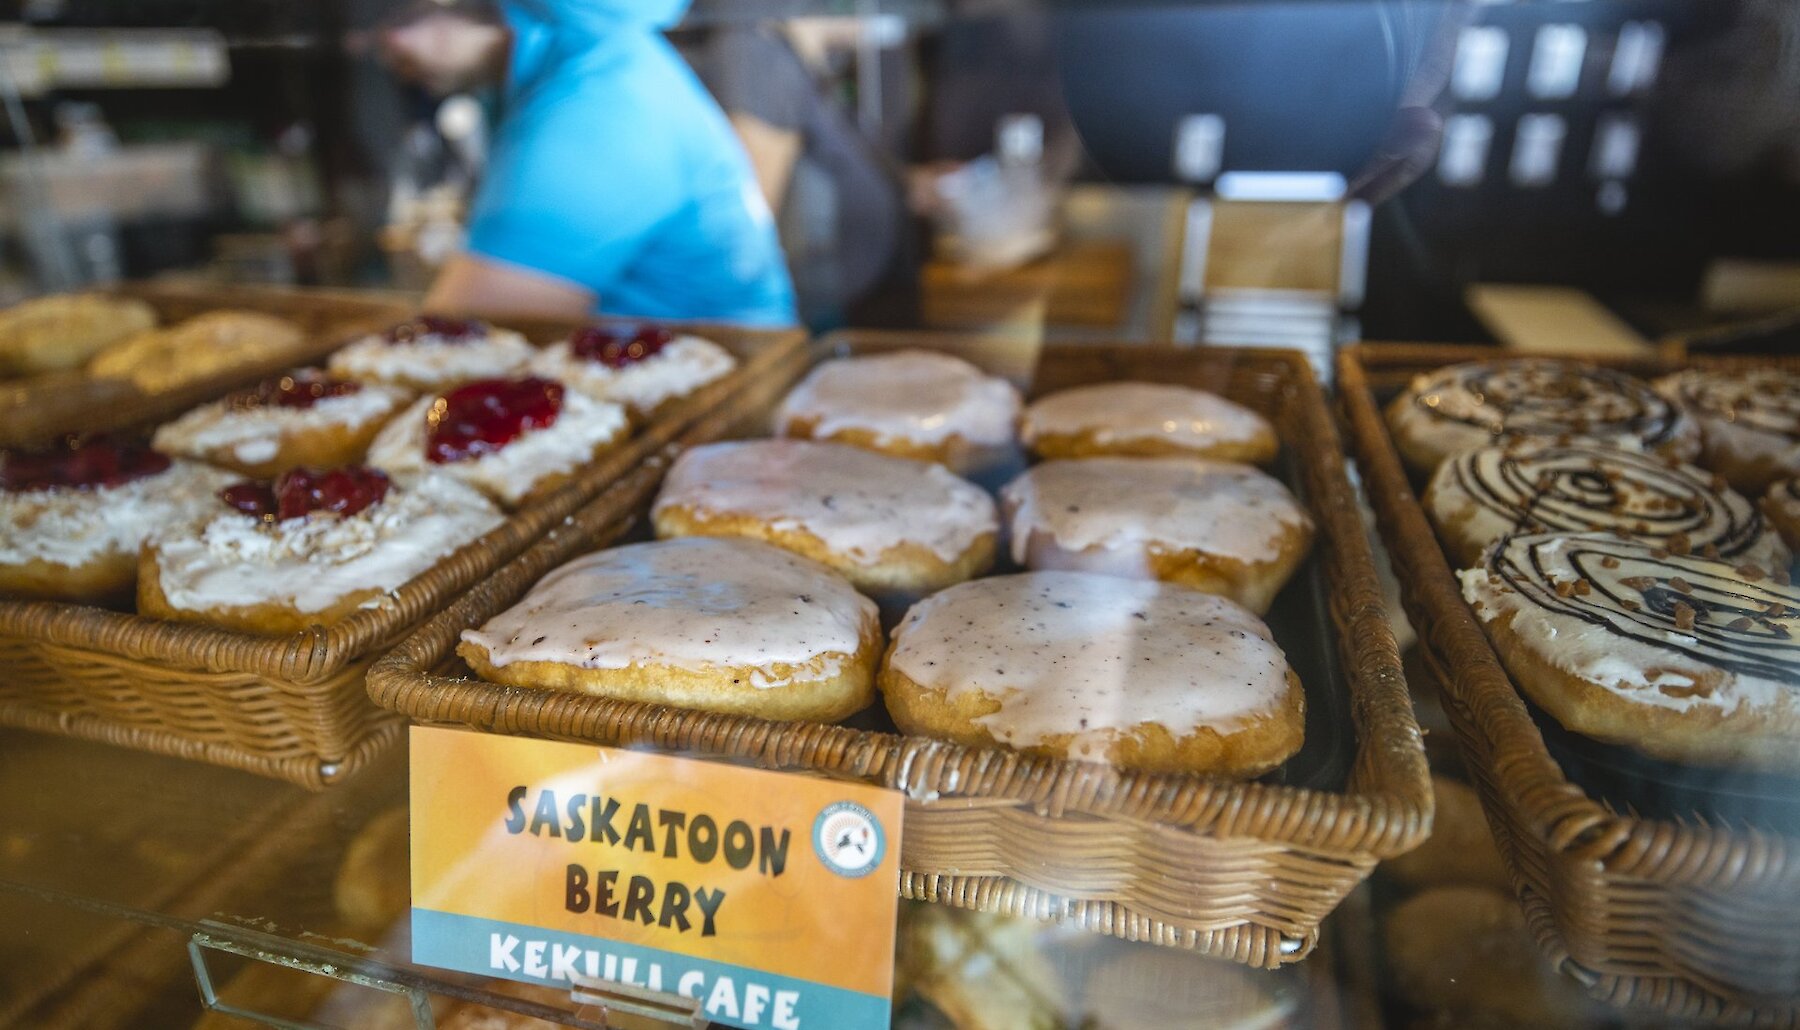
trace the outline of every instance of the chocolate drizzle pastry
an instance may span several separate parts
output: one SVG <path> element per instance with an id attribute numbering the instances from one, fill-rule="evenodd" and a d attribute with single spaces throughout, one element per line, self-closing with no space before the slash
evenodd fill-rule
<path id="1" fill-rule="evenodd" d="M 1611 530 L 1644 540 L 1676 552 L 1777 565 L 1787 560 L 1756 507 L 1708 472 L 1649 454 L 1590 444 L 1490 446 L 1460 453 L 1442 464 L 1432 487 L 1435 517 L 1439 496 L 1451 507 L 1477 508 L 1467 524 L 1479 531 L 1472 519 L 1483 518 L 1489 527 L 1483 542 L 1511 532 Z"/>
<path id="2" fill-rule="evenodd" d="M 1677 555 L 1650 543 L 1599 533 L 1573 535 L 1545 534 L 1514 537 L 1500 543 L 1489 557 L 1486 591 L 1471 588 L 1483 570 L 1465 572 L 1465 596 L 1506 609 L 1532 607 L 1597 627 L 1616 643 L 1631 642 L 1733 674 L 1740 686 L 1751 687 L 1745 680 L 1759 680 L 1789 688 L 1800 687 L 1800 590 L 1788 584 L 1786 574 L 1695 555 Z M 1605 672 L 1609 663 L 1637 663 L 1642 673 L 1691 679 L 1651 657 L 1644 661 L 1628 647 L 1594 648 L 1595 641 L 1570 640 L 1571 654 L 1575 674 L 1605 682 L 1616 677 Z M 1650 682 L 1667 694 L 1668 682 Z"/>
<path id="3" fill-rule="evenodd" d="M 1800 439 L 1800 374 L 1771 368 L 1736 370 L 1689 370 L 1663 380 L 1665 390 L 1697 414 L 1718 417 L 1742 429 L 1793 439 Z"/>
<path id="4" fill-rule="evenodd" d="M 1478 428 L 1494 436 L 1580 437 L 1634 442 L 1651 449 L 1678 441 L 1684 422 L 1681 409 L 1640 380 L 1620 372 L 1555 359 L 1516 359 L 1459 364 L 1423 376 L 1415 383 L 1413 404 L 1434 418 Z"/>

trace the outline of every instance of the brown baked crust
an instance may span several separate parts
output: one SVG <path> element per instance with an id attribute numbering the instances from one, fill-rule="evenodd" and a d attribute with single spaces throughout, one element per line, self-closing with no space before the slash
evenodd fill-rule
<path id="1" fill-rule="evenodd" d="M 23 598 L 97 604 L 130 600 L 138 574 L 138 556 L 130 551 L 100 555 L 79 566 L 68 566 L 35 559 L 20 563 L 0 564 L 0 595 Z"/>
<path id="2" fill-rule="evenodd" d="M 845 428 L 826 435 L 815 434 L 820 419 L 814 417 L 797 416 L 787 420 L 781 434 L 786 437 L 839 443 L 894 456 L 939 464 L 959 473 L 975 471 L 996 464 L 1005 457 L 1006 449 L 973 444 L 960 434 L 953 433 L 938 443 L 926 443 L 890 437 L 884 438 L 873 431 L 854 427 Z"/>
<path id="3" fill-rule="evenodd" d="M 1187 548 L 1171 550 L 1151 543 L 1142 551 L 1144 577 L 1179 584 L 1206 593 L 1226 597 L 1263 616 L 1310 550 L 1313 534 L 1311 525 L 1281 525 L 1275 558 L 1265 562 L 1246 562 Z M 1060 545 L 1049 531 L 1033 527 L 1026 536 L 1026 567 L 1039 571 L 1077 571 L 1111 575 L 1120 575 L 1118 552 L 1095 547 L 1072 551 Z M 1005 521 L 1011 526 L 1014 513 L 1008 510 Z"/>
<path id="4" fill-rule="evenodd" d="M 1541 642 L 1520 636 L 1511 626 L 1515 613 L 1503 612 L 1484 624 L 1504 667 L 1527 696 L 1570 731 L 1603 742 L 1629 746 L 1656 757 L 1678 762 L 1780 770 L 1800 770 L 1800 710 L 1790 697 L 1776 707 L 1737 712 L 1699 704 L 1679 711 L 1636 702 L 1608 687 L 1557 669 L 1540 651 Z M 1712 677 L 1698 677 L 1694 690 L 1705 692 L 1716 688 L 1728 674 L 1714 669 Z"/>
<path id="5" fill-rule="evenodd" d="M 150 547 L 143 552 L 138 577 L 137 604 L 139 614 L 167 620 L 200 623 L 261 635 L 286 636 L 317 626 L 326 626 L 350 616 L 387 592 L 377 589 L 360 591 L 344 596 L 324 611 L 302 612 L 290 606 L 271 603 L 192 610 L 178 608 L 171 604 L 161 587 L 156 548 Z"/>
<path id="6" fill-rule="evenodd" d="M 1096 431 L 1085 431 L 1073 434 L 1057 433 L 1040 433 L 1028 442 L 1029 450 L 1044 460 L 1112 456 L 1167 457 L 1188 457 L 1262 465 L 1273 461 L 1279 452 L 1280 444 L 1273 429 L 1260 429 L 1251 440 L 1223 440 L 1200 445 L 1189 445 L 1162 437 L 1146 437 L 1101 441 Z"/>
<path id="7" fill-rule="evenodd" d="M 1300 749 L 1304 734 L 1304 693 L 1298 678 L 1290 669 L 1287 674 L 1288 687 L 1271 715 L 1255 718 L 1242 728 L 1224 734 L 1206 726 L 1178 739 L 1165 727 L 1154 724 L 1110 733 L 1104 756 L 1118 767 L 1164 773 L 1189 773 L 1240 778 L 1254 777 L 1277 767 Z M 890 646 L 877 680 L 885 705 L 901 731 L 972 746 L 1005 747 L 976 721 L 1001 709 L 1000 698 L 979 690 L 962 691 L 952 698 L 950 691 L 925 687 L 896 668 L 890 659 L 896 642 Z M 1074 734 L 1050 736 L 1040 744 L 1015 750 L 1047 757 L 1067 759 Z"/>
<path id="8" fill-rule="evenodd" d="M 743 537 L 765 542 L 830 566 L 862 591 L 931 592 L 979 576 L 992 566 L 995 555 L 996 533 L 984 532 L 954 560 L 947 562 L 926 546 L 902 539 L 884 550 L 873 565 L 863 565 L 832 549 L 813 533 L 803 529 L 781 529 L 762 519 L 739 513 L 701 511 L 689 505 L 666 505 L 653 511 L 654 530 L 659 539 L 690 536 Z"/>
<path id="9" fill-rule="evenodd" d="M 880 627 L 870 619 L 854 654 L 825 654 L 804 666 L 785 663 L 751 666 L 724 665 L 693 669 L 658 663 L 639 663 L 623 669 L 593 669 L 562 662 L 522 661 L 495 667 L 485 646 L 466 640 L 458 644 L 457 652 L 481 679 L 510 686 L 575 693 L 780 721 L 810 720 L 835 723 L 867 707 L 874 697 L 874 670 L 880 647 Z M 756 674 L 786 682 L 780 687 L 758 688 L 751 684 Z M 835 673 L 824 672 L 834 658 L 839 666 Z"/>
<path id="10" fill-rule="evenodd" d="M 1396 881 L 1417 887 L 1454 884 L 1470 884 L 1510 891 L 1510 877 L 1496 846 L 1475 790 L 1466 784 L 1434 773 L 1431 778 L 1436 807 L 1430 836 L 1415 849 L 1388 860 L 1383 867 Z"/>
<path id="11" fill-rule="evenodd" d="M 92 294 L 78 294 L 42 298 L 0 312 L 0 375 L 30 375 L 77 370 L 100 352 L 135 333 L 153 328 L 157 321 L 153 308 L 140 300 Z"/>
<path id="12" fill-rule="evenodd" d="M 379 431 L 397 411 L 359 426 L 332 425 L 289 429 L 280 433 L 276 457 L 264 462 L 246 463 L 236 459 L 230 446 L 171 451 L 176 456 L 191 458 L 236 471 L 255 478 L 269 478 L 283 471 L 304 466 L 328 468 L 360 462 Z"/>

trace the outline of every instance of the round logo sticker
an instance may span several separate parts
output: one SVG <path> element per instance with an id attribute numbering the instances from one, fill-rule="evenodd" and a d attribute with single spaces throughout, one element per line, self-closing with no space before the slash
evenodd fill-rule
<path id="1" fill-rule="evenodd" d="M 816 817 L 812 838 L 816 854 L 828 870 L 848 878 L 860 878 L 874 871 L 881 863 L 885 850 L 885 838 L 881 825 L 871 812 L 862 806 L 851 801 L 839 801 L 828 806 Z"/>

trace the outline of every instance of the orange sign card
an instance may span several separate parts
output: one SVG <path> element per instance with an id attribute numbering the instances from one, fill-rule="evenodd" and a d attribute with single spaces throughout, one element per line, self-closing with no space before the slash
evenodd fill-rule
<path id="1" fill-rule="evenodd" d="M 651 753 L 416 726 L 411 729 L 412 887 L 415 962 L 539 984 L 566 985 L 574 973 L 701 999 L 710 1018 L 737 1026 L 780 1029 L 888 1026 L 892 980 L 902 802 L 900 793 L 860 784 Z"/>

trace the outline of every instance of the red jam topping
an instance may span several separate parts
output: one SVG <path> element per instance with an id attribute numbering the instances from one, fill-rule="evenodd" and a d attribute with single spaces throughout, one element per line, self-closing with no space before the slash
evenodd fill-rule
<path id="1" fill-rule="evenodd" d="M 484 380 L 468 383 L 440 397 L 429 413 L 425 457 L 436 465 L 464 460 L 495 452 L 526 432 L 551 426 L 556 420 L 563 404 L 564 388 L 558 382 L 536 377 Z"/>
<path id="2" fill-rule="evenodd" d="M 267 408 L 309 409 L 321 400 L 356 393 L 362 388 L 357 382 L 333 378 L 315 370 L 305 370 L 288 375 L 267 378 L 253 388 L 239 392 L 228 398 L 227 404 L 235 410 L 251 410 Z"/>
<path id="3" fill-rule="evenodd" d="M 272 521 L 284 521 L 323 511 L 346 517 L 352 516 L 381 501 L 388 491 L 391 482 L 384 472 L 364 466 L 346 466 L 329 470 L 298 468 L 282 473 L 271 482 L 243 481 L 224 488 L 220 496 L 229 506 L 241 512 Z"/>
<path id="4" fill-rule="evenodd" d="M 383 336 L 389 344 L 408 344 L 432 336 L 447 343 L 464 343 L 486 336 L 489 327 L 482 321 L 433 315 L 422 315 L 413 319 L 390 328 Z"/>
<path id="5" fill-rule="evenodd" d="M 576 331 L 571 338 L 571 351 L 575 356 L 599 363 L 611 368 L 620 369 L 658 353 L 673 341 L 674 335 L 667 329 L 651 323 L 589 326 Z"/>
<path id="6" fill-rule="evenodd" d="M 0 451 L 0 488 L 10 492 L 38 491 L 59 488 L 90 489 L 116 486 L 161 472 L 171 465 L 170 459 L 141 442 L 119 440 L 103 434 L 82 438 L 71 437 L 52 447 L 27 451 Z"/>

